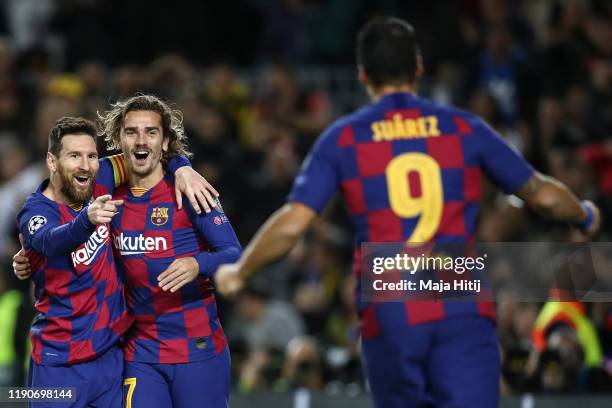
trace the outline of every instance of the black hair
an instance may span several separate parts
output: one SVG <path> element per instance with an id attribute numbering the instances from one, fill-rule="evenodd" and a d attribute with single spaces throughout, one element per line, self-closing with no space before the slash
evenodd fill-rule
<path id="1" fill-rule="evenodd" d="M 359 31 L 357 38 L 357 63 L 363 67 L 373 86 L 378 87 L 389 84 L 414 83 L 416 76 L 418 50 L 413 26 L 403 20 L 392 17 L 383 17 L 372 20 Z"/>

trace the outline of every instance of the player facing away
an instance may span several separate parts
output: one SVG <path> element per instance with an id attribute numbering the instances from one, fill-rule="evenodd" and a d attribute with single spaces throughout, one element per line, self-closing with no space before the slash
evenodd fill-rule
<path id="1" fill-rule="evenodd" d="M 381 18 L 368 23 L 358 34 L 357 53 L 359 78 L 368 91 L 371 103 L 333 123 L 316 142 L 296 179 L 287 204 L 272 215 L 245 250 L 238 263 L 222 266 L 215 276 L 217 291 L 229 295 L 240 289 L 249 275 L 288 252 L 336 191 L 340 191 L 348 207 L 355 232 L 355 271 L 359 274 L 360 244 L 364 242 L 462 242 L 473 239 L 479 206 L 482 174 L 486 173 L 504 192 L 517 194 L 539 213 L 556 220 L 572 223 L 591 235 L 599 226 L 599 212 L 591 202 L 580 203 L 564 185 L 537 172 L 478 117 L 464 111 L 423 100 L 416 95 L 416 81 L 423 69 L 412 26 L 397 18 Z M 442 407 L 490 408 L 498 406 L 500 365 L 493 304 L 460 302 L 414 302 L 362 303 L 357 292 L 357 307 L 360 318 L 364 367 L 376 406 L 380 408 L 433 406 Z M 416 182 L 410 173 L 419 175 Z"/>
<path id="2" fill-rule="evenodd" d="M 116 189 L 115 198 L 124 202 L 111 222 L 112 240 L 116 250 L 119 268 L 126 276 L 128 310 L 135 318 L 135 325 L 126 335 L 125 358 L 126 362 L 124 389 L 127 408 L 227 407 L 229 398 L 230 358 L 226 339 L 218 317 L 211 279 L 219 265 L 237 260 L 241 252 L 240 244 L 220 205 L 210 213 L 198 215 L 188 203 L 179 211 L 174 194 L 174 181 L 162 168 L 161 160 L 169 153 L 188 155 L 185 135 L 180 113 L 169 108 L 164 102 L 153 96 L 141 95 L 116 103 L 102 119 L 109 148 L 121 148 L 126 159 L 130 185 Z"/>
<path id="3" fill-rule="evenodd" d="M 93 123 L 82 118 L 63 117 L 50 131 L 47 159 L 50 176 L 26 201 L 18 217 L 18 222 L 30 260 L 21 271 L 23 279 L 32 271 L 38 315 L 31 328 L 32 352 L 29 375 L 29 386 L 71 388 L 75 402 L 69 405 L 62 401 L 37 403 L 38 407 L 86 407 L 122 407 L 122 393 L 123 355 L 117 343 L 134 319 L 127 314 L 123 286 L 118 278 L 110 242 L 110 221 L 122 201 L 110 200 L 111 194 L 116 186 L 127 181 L 125 164 L 120 154 L 99 160 L 95 143 L 96 129 Z M 202 193 L 200 176 L 190 169 L 176 173 L 183 185 L 188 186 L 191 193 Z M 173 172 L 179 166 L 188 163 L 188 159 L 176 157 L 170 164 Z M 27 258 L 17 256 L 16 262 L 26 262 Z M 97 197 L 93 203 L 87 206 L 92 196 Z"/>

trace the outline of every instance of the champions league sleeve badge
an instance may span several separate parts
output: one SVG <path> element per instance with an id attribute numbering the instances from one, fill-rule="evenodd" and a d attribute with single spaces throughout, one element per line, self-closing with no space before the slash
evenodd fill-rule
<path id="1" fill-rule="evenodd" d="M 28 223 L 28 228 L 30 235 L 32 235 L 47 223 L 47 219 L 43 216 L 41 215 L 38 215 L 31 217 Z"/>

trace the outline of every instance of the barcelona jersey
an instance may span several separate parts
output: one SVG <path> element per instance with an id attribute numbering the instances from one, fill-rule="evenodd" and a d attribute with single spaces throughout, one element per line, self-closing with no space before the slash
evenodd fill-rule
<path id="1" fill-rule="evenodd" d="M 77 211 L 69 206 L 51 200 L 42 194 L 50 182 L 46 179 L 26 201 L 18 216 L 18 223 L 31 264 L 36 300 L 35 307 L 38 313 L 31 327 L 32 357 L 36 364 L 54 366 L 68 365 L 93 360 L 114 346 L 133 321 L 127 314 L 123 286 L 119 280 L 115 266 L 110 238 L 110 225 L 95 226 L 89 221 L 86 209 Z M 125 181 L 125 166 L 115 155 L 100 160 L 100 168 L 94 190 L 94 197 L 112 193 L 115 185 Z"/>
<path id="2" fill-rule="evenodd" d="M 125 360 L 145 363 L 186 363 L 205 360 L 220 354 L 226 349 L 227 342 L 218 317 L 211 279 L 219 265 L 236 261 L 240 257 L 241 247 L 225 213 L 216 209 L 208 213 L 196 214 L 186 199 L 182 210 L 178 210 L 175 198 L 175 189 L 173 177 L 166 175 L 159 183 L 140 196 L 136 195 L 126 186 L 118 188 L 114 197 L 125 201 L 111 223 L 112 237 L 119 269 L 127 282 L 127 299 L 129 311 L 135 318 L 135 326 L 126 334 Z M 158 285 L 158 276 L 167 269 L 175 259 L 190 256 L 195 258 L 199 266 L 199 276 L 175 292 L 163 291 Z"/>
<path id="3" fill-rule="evenodd" d="M 418 243 L 441 242 L 467 242 L 473 240 L 480 203 L 483 172 L 506 193 L 514 193 L 533 175 L 533 168 L 483 121 L 472 114 L 450 107 L 442 106 L 408 93 L 389 94 L 332 124 L 321 136 L 306 159 L 289 196 L 289 201 L 300 202 L 320 213 L 334 193 L 340 190 L 346 202 L 356 237 L 355 270 L 359 276 L 360 244 L 364 242 L 403 242 Z M 494 308 L 491 303 L 471 302 L 414 301 L 364 304 L 358 301 L 364 338 L 375 337 L 380 331 L 403 325 L 412 325 L 439 320 L 455 315 L 482 315 L 494 318 Z"/>

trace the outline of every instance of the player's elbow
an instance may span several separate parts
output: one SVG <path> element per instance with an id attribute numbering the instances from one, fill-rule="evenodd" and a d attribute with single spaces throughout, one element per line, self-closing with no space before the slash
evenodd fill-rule
<path id="1" fill-rule="evenodd" d="M 582 212 L 578 200 L 566 186 L 553 179 L 544 184 L 541 189 L 528 200 L 529 207 L 540 215 L 547 218 L 559 221 L 568 222 L 579 222 Z"/>
<path id="2" fill-rule="evenodd" d="M 525 185 L 515 193 L 527 203 L 528 207 L 540 215 L 546 217 L 554 217 L 557 208 L 563 201 L 567 199 L 567 189 L 563 184 L 551 177 L 536 172 L 525 184 Z"/>
<path id="3" fill-rule="evenodd" d="M 537 213 L 543 216 L 548 216 L 554 213 L 554 209 L 558 204 L 560 200 L 560 195 L 557 190 L 549 185 L 544 185 L 540 191 L 528 200 L 528 204 L 531 209 Z"/>
<path id="4" fill-rule="evenodd" d="M 226 248 L 224 252 L 225 252 L 226 258 L 227 263 L 233 263 L 239 260 L 240 257 L 242 253 L 242 248 L 238 245 L 234 246 L 232 246 L 228 248 Z"/>

